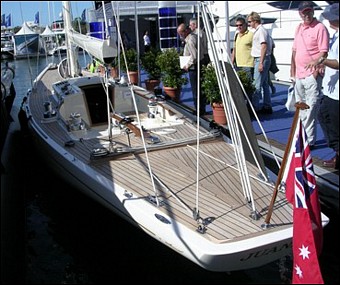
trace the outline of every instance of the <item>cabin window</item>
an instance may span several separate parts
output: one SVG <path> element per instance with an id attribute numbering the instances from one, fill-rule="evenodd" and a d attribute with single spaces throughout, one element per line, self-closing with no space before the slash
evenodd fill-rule
<path id="1" fill-rule="evenodd" d="M 267 4 L 275 8 L 283 10 L 298 10 L 298 8 L 301 2 L 304 2 L 302 1 L 275 1 L 271 2 L 267 2 Z M 323 10 L 314 2 L 313 1 L 314 9 L 315 10 Z"/>
<path id="2" fill-rule="evenodd" d="M 265 17 L 261 15 L 261 18 L 262 24 L 270 24 L 274 23 L 277 19 L 275 16 L 275 18 L 273 17 Z M 235 27 L 236 27 L 236 22 L 237 18 L 242 17 L 246 19 L 247 17 L 247 15 L 243 14 L 237 14 L 239 15 L 233 16 L 230 20 L 230 26 Z"/>

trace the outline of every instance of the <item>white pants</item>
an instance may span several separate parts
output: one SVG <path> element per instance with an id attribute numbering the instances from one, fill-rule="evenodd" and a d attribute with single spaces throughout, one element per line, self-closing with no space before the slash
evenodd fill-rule
<path id="1" fill-rule="evenodd" d="M 309 109 L 301 110 L 299 114 L 307 135 L 308 141 L 310 145 L 315 145 L 317 132 L 317 116 L 319 109 L 320 104 L 321 92 L 322 76 L 318 75 L 316 80 L 313 74 L 308 77 L 301 79 L 296 78 L 295 91 L 296 98 L 296 102 L 303 102 L 307 104 L 310 108 Z"/>

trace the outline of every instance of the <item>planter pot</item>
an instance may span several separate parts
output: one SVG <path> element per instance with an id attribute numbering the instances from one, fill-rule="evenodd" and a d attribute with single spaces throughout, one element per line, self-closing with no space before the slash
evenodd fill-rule
<path id="1" fill-rule="evenodd" d="M 153 79 L 151 80 L 145 80 L 146 89 L 151 92 L 154 92 L 154 88 L 160 84 L 160 80 Z"/>
<path id="2" fill-rule="evenodd" d="M 138 71 L 129 71 L 129 75 L 131 83 L 132 84 L 137 85 L 138 83 Z"/>
<path id="3" fill-rule="evenodd" d="M 224 107 L 222 103 L 213 103 L 212 105 L 213 113 L 213 117 L 214 121 L 218 124 L 225 125 L 227 122 L 226 116 L 225 114 Z"/>
<path id="4" fill-rule="evenodd" d="M 111 77 L 115 79 L 116 78 L 118 78 L 118 68 L 116 67 L 112 67 L 111 70 Z"/>
<path id="5" fill-rule="evenodd" d="M 174 101 L 179 103 L 180 99 L 179 101 L 181 90 L 180 88 L 176 88 L 163 86 L 164 91 L 166 95 L 167 95 Z"/>
<path id="6" fill-rule="evenodd" d="M 100 74 L 103 76 L 105 75 L 105 68 L 101 65 L 99 65 L 98 69 Z"/>

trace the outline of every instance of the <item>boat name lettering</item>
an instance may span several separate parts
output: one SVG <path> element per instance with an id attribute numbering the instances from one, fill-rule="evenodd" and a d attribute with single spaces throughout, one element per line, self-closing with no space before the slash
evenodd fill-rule
<path id="1" fill-rule="evenodd" d="M 275 253 L 292 247 L 292 243 L 290 242 L 288 243 L 286 243 L 280 246 L 276 246 L 272 248 L 259 251 L 258 251 L 254 253 L 249 254 L 246 258 L 241 258 L 240 261 L 246 261 L 252 258 L 256 258 L 268 255 L 269 254 Z"/>

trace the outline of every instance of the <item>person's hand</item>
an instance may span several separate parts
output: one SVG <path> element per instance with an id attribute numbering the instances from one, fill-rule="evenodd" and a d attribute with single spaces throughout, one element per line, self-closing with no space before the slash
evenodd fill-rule
<path id="1" fill-rule="evenodd" d="M 318 71 L 319 75 L 323 77 L 325 73 L 325 65 L 324 64 L 320 64 L 318 67 Z"/>
<path id="2" fill-rule="evenodd" d="M 258 67 L 258 71 L 261 73 L 263 70 L 263 63 L 259 63 Z"/>
<path id="3" fill-rule="evenodd" d="M 319 65 L 318 60 L 313 60 L 309 62 L 305 67 L 306 70 L 309 69 L 312 71 L 315 71 L 316 70 L 318 65 Z"/>

